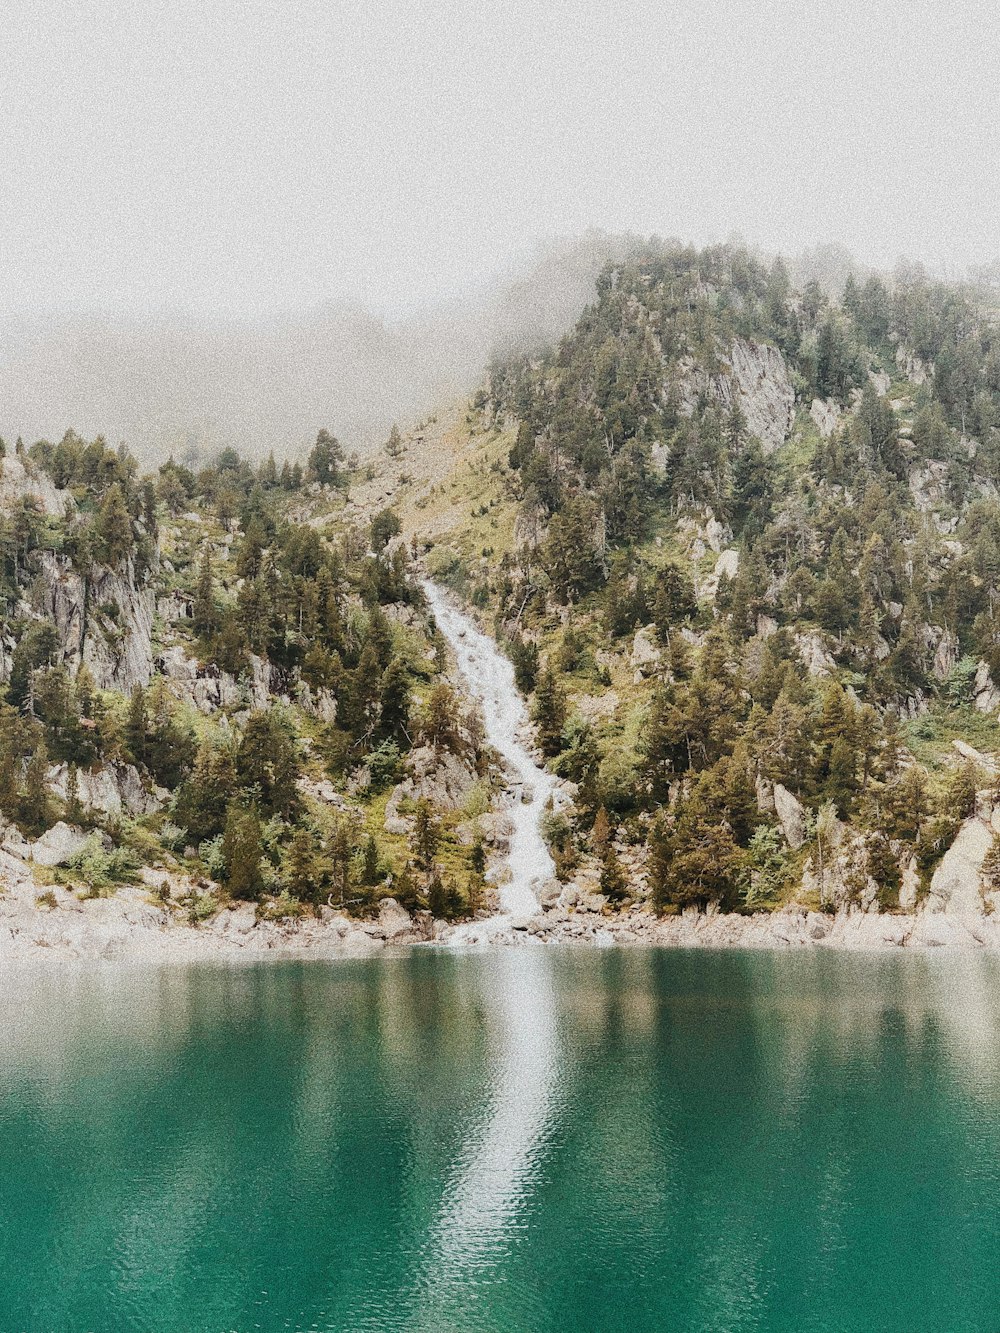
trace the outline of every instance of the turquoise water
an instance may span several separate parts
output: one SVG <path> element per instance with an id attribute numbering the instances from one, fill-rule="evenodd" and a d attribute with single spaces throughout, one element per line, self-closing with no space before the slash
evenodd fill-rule
<path id="1" fill-rule="evenodd" d="M 0 1044 L 0 1327 L 4 1332 L 354 1330 L 502 1333 L 789 1330 L 997 1333 L 1000 1328 L 1000 966 L 980 956 L 858 957 L 834 955 L 520 950 L 475 957 L 432 953 L 370 961 L 136 971 L 116 969 L 9 973 L 0 982 L 5 1037 Z"/>

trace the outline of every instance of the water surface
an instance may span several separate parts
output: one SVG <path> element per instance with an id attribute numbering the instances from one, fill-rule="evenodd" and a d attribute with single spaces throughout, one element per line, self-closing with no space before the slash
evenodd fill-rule
<path id="1" fill-rule="evenodd" d="M 437 952 L 343 963 L 10 973 L 0 983 L 5 1032 L 0 1045 L 0 1328 L 35 1331 L 414 1330 L 498 1333 L 788 1330 L 997 1333 L 1000 1318 L 1000 967 L 987 957 L 520 950 L 472 956 Z"/>

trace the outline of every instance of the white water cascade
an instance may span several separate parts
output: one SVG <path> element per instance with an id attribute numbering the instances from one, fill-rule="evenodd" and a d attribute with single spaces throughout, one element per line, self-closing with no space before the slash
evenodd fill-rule
<path id="1" fill-rule="evenodd" d="M 558 798 L 558 780 L 537 765 L 522 738 L 528 721 L 524 703 L 515 685 L 513 667 L 491 638 L 480 631 L 469 617 L 459 610 L 440 588 L 427 580 L 422 584 L 438 626 L 454 653 L 468 691 L 481 706 L 487 740 L 503 758 L 514 800 L 507 813 L 513 827 L 506 864 L 510 877 L 499 882 L 501 917 L 534 915 L 539 910 L 539 888 L 554 875 L 554 863 L 538 828 L 541 815 L 550 798 Z"/>

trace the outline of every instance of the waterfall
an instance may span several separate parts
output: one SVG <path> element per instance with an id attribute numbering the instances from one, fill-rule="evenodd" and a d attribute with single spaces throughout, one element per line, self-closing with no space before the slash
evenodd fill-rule
<path id="1" fill-rule="evenodd" d="M 528 723 L 524 702 L 515 685 L 513 667 L 490 637 L 482 632 L 435 584 L 424 580 L 423 587 L 439 628 L 453 651 L 467 691 L 481 706 L 487 740 L 503 759 L 513 800 L 508 812 L 513 828 L 505 867 L 510 877 L 500 877 L 499 890 L 500 909 L 503 916 L 531 916 L 538 912 L 540 887 L 554 875 L 554 863 L 540 831 L 540 818 L 549 798 L 557 798 L 558 780 L 537 765 L 522 738 Z"/>

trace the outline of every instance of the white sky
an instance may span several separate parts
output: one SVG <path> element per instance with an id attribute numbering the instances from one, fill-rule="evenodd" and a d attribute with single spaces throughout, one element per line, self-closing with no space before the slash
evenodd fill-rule
<path id="1" fill-rule="evenodd" d="M 770 249 L 795 250 L 823 240 L 842 241 L 864 259 L 892 263 L 900 253 L 956 268 L 998 256 L 1000 42 L 993 6 L 968 0 L 803 0 L 602 0 L 598 3 L 527 0 L 131 0 L 5 0 L 0 31 L 2 110 L 0 114 L 0 308 L 11 314 L 89 309 L 260 313 L 333 299 L 355 301 L 392 316 L 477 288 L 520 258 L 536 238 L 598 227 L 707 240 L 738 233 Z"/>

